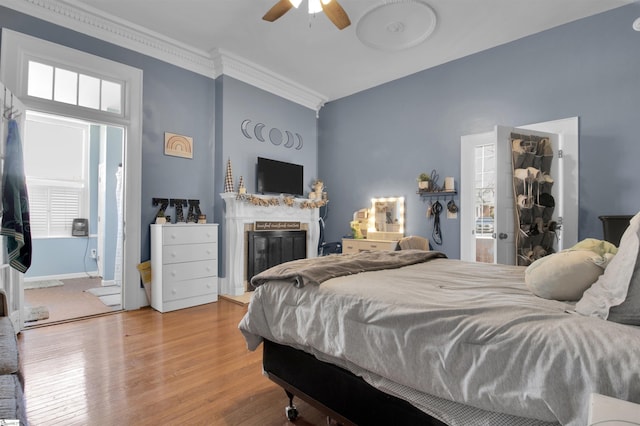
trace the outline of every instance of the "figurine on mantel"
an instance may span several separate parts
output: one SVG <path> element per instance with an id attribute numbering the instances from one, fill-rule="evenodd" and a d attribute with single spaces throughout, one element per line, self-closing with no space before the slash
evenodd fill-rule
<path id="1" fill-rule="evenodd" d="M 317 200 L 326 199 L 326 193 L 323 192 L 324 187 L 323 183 L 324 182 L 320 180 L 316 180 L 312 186 L 313 191 L 309 193 L 309 199 L 312 200 Z"/>

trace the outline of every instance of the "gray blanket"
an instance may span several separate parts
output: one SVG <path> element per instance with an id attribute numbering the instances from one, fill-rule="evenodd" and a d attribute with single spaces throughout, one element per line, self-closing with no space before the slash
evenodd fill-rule
<path id="1" fill-rule="evenodd" d="M 443 253 L 435 251 L 411 250 L 403 250 L 401 251 L 366 251 L 353 254 L 333 255 L 317 258 L 301 259 L 280 264 L 258 274 L 251 279 L 251 285 L 256 288 L 269 281 L 275 280 L 292 282 L 295 286 L 300 288 L 308 284 L 318 285 L 329 279 L 364 272 L 398 268 L 427 261 L 436 258 L 447 258 Z"/>

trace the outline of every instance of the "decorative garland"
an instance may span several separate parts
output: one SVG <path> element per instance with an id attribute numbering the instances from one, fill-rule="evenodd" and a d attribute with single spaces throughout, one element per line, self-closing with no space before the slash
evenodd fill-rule
<path id="1" fill-rule="evenodd" d="M 329 200 L 312 200 L 298 201 L 293 197 L 288 196 L 272 197 L 261 197 L 250 194 L 238 194 L 236 199 L 250 203 L 255 206 L 265 207 L 280 206 L 282 205 L 290 207 L 298 207 L 302 209 L 312 209 L 319 208 L 326 205 Z"/>

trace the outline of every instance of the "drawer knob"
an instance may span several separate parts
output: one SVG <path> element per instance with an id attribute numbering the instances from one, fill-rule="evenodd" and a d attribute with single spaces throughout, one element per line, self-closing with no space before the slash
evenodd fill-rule
<path id="1" fill-rule="evenodd" d="M 172 271 L 171 274 L 174 278 L 177 274 L 176 271 Z"/>
<path id="2" fill-rule="evenodd" d="M 177 290 L 175 289 L 176 288 L 172 289 L 172 294 L 175 295 L 177 294 Z"/>
<path id="3" fill-rule="evenodd" d="M 169 255 L 174 258 L 176 257 L 176 253 L 174 252 L 173 252 Z"/>

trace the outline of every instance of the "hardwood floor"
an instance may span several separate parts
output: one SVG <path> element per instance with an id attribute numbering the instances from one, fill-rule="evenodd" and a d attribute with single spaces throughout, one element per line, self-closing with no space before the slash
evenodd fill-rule
<path id="1" fill-rule="evenodd" d="M 78 425 L 291 425 L 286 419 L 284 409 L 288 401 L 283 390 L 261 374 L 262 349 L 250 353 L 237 326 L 247 308 L 224 300 L 214 303 L 162 314 L 148 308 L 26 330 L 18 336 L 24 377 L 28 420 L 32 426 Z M 300 412 L 296 425 L 326 425 L 326 417 L 317 410 L 297 398 L 296 404 Z"/>

